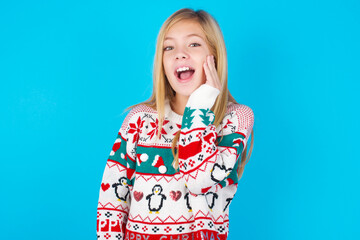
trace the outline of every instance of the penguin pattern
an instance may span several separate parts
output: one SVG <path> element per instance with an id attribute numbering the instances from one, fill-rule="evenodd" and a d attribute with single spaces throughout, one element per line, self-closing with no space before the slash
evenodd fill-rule
<path id="1" fill-rule="evenodd" d="M 224 176 L 228 176 L 231 173 L 232 169 L 233 168 L 230 168 L 226 169 L 225 165 L 221 165 L 221 167 L 219 164 L 215 163 L 213 169 L 211 171 L 211 179 L 216 182 L 220 182 L 221 181 L 224 179 Z"/>
<path id="2" fill-rule="evenodd" d="M 115 194 L 117 197 L 119 201 L 124 201 L 126 204 L 126 200 L 130 192 L 129 189 L 127 182 L 127 179 L 125 177 L 121 177 L 118 183 L 114 183 L 112 186 L 114 189 L 115 187 Z"/>
<path id="3" fill-rule="evenodd" d="M 157 215 L 163 206 L 163 201 L 167 199 L 165 195 L 161 193 L 163 189 L 162 189 L 161 185 L 155 185 L 152 189 L 152 194 L 147 195 L 146 200 L 148 200 L 148 207 L 150 211 L 149 213 L 155 212 Z"/>
<path id="4" fill-rule="evenodd" d="M 206 199 L 208 206 L 212 212 L 212 208 L 214 207 L 215 203 L 215 199 L 218 199 L 218 194 L 217 194 L 213 192 L 209 192 L 205 194 Z"/>
<path id="5" fill-rule="evenodd" d="M 192 208 L 190 204 L 189 197 L 189 192 L 185 194 L 184 198 L 186 201 L 186 205 L 189 210 L 187 211 L 192 212 Z"/>
<path id="6" fill-rule="evenodd" d="M 233 198 L 227 198 L 226 201 L 227 202 L 223 210 L 225 213 L 225 211 L 230 204 Z"/>

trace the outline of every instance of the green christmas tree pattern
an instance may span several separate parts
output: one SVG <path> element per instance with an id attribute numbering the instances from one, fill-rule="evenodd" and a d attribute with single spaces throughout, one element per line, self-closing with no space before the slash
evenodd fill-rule
<path id="1" fill-rule="evenodd" d="M 193 122 L 192 121 L 194 117 L 192 116 L 191 116 L 196 109 L 190 109 L 190 107 L 185 107 L 182 123 L 182 127 L 183 129 L 188 128 L 190 129 L 191 127 Z"/>
<path id="2" fill-rule="evenodd" d="M 203 114 L 199 116 L 202 118 L 202 122 L 207 126 L 213 123 L 211 122 L 213 121 L 210 121 L 212 111 L 209 110 L 211 109 L 200 109 L 200 110 L 202 113 Z"/>

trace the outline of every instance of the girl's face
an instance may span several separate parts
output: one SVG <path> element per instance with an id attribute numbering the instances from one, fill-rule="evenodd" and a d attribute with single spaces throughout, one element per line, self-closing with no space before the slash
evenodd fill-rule
<path id="1" fill-rule="evenodd" d="M 187 97 L 196 89 L 206 81 L 205 73 L 203 68 L 203 64 L 205 61 L 207 56 L 211 54 L 210 50 L 205 41 L 206 37 L 201 28 L 199 23 L 193 20 L 182 20 L 171 27 L 165 36 L 163 46 L 164 51 L 163 56 L 163 64 L 166 76 L 171 86 L 176 93 L 176 98 L 183 97 Z"/>

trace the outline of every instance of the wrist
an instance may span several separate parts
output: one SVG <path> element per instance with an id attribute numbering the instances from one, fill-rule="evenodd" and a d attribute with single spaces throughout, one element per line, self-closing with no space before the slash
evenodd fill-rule
<path id="1" fill-rule="evenodd" d="M 193 92 L 190 96 L 186 105 L 187 106 L 192 108 L 207 109 L 207 108 L 211 109 L 215 102 L 217 97 L 220 93 L 220 90 L 208 84 L 203 84 Z"/>

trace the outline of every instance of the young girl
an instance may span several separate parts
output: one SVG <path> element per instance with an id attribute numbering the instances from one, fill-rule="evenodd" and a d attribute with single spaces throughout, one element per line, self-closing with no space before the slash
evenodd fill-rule
<path id="1" fill-rule="evenodd" d="M 158 35 L 154 65 L 154 87 L 152 95 L 148 101 L 133 106 L 122 124 L 106 165 L 100 189 L 97 218 L 97 234 L 100 239 L 158 240 L 226 239 L 229 231 L 229 206 L 236 192 L 238 180 L 241 176 L 247 161 L 246 156 L 247 143 L 253 128 L 254 118 L 252 110 L 245 105 L 237 104 L 227 88 L 227 61 L 225 45 L 221 31 L 216 21 L 206 12 L 201 10 L 181 9 L 169 17 L 163 25 Z M 251 154 L 253 136 L 252 138 L 248 158 Z"/>

